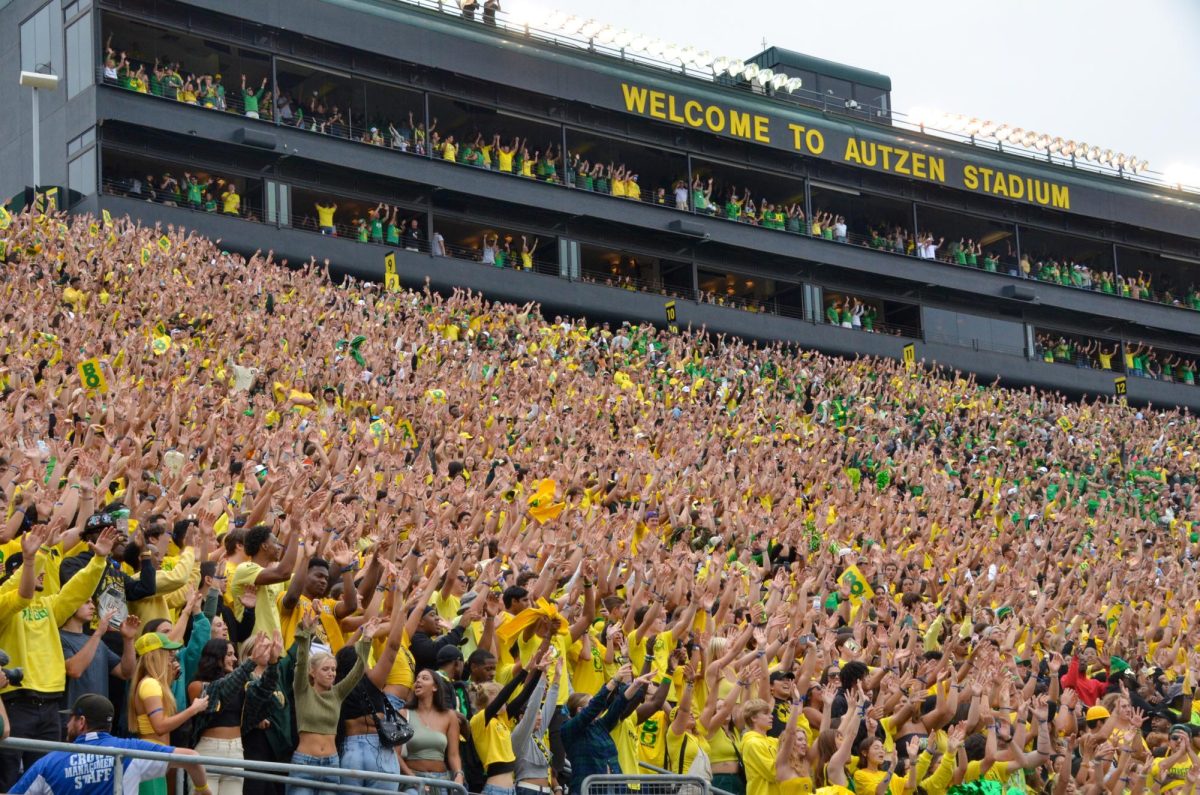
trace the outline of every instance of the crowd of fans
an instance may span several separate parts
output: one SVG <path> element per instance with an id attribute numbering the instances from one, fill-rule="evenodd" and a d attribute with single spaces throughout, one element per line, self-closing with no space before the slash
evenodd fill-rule
<path id="1" fill-rule="evenodd" d="M 638 774 L 641 764 L 702 777 L 728 793 L 943 793 L 990 784 L 1010 792 L 1186 792 L 1200 784 L 1193 692 L 1200 640 L 1197 420 L 1188 413 L 981 385 L 968 376 L 628 324 L 614 330 L 458 292 L 449 296 L 330 281 L 324 268 L 228 254 L 197 236 L 79 218 L 18 215 L 5 230 L 0 486 L 6 505 L 0 611 L 4 728 L 16 736 L 112 745 L 115 735 L 230 759 L 290 759 L 305 766 L 289 790 L 321 793 L 329 768 L 403 773 L 494 795 L 576 791 L 590 773 Z M 0 790 L 49 792 L 104 771 L 0 751 Z M 188 764 L 196 792 L 278 791 L 269 783 L 215 776 Z M 166 792 L 162 765 L 126 769 L 149 792 Z"/>

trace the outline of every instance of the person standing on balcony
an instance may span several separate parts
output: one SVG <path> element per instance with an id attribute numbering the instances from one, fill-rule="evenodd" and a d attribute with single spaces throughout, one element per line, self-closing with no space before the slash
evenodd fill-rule
<path id="1" fill-rule="evenodd" d="M 460 6 L 462 13 L 462 15 L 465 20 L 474 21 L 476 11 L 478 8 L 478 4 L 477 0 L 460 0 Z"/>
<path id="2" fill-rule="evenodd" d="M 324 235 L 336 236 L 336 231 L 334 215 L 338 207 L 336 203 L 326 206 L 319 203 L 315 204 L 318 216 L 318 224 L 320 233 Z"/>
<path id="3" fill-rule="evenodd" d="M 496 13 L 500 8 L 500 0 L 486 0 L 483 13 L 483 21 L 485 25 L 496 26 Z"/>
<path id="4" fill-rule="evenodd" d="M 245 116 L 249 118 L 259 119 L 259 105 L 265 94 L 268 81 L 268 77 L 264 76 L 261 83 L 260 88 L 257 92 L 247 87 L 247 78 L 243 73 L 241 82 Z"/>

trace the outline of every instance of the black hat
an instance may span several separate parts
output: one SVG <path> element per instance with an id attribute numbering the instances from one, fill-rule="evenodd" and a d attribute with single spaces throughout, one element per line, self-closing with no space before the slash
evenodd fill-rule
<path id="1" fill-rule="evenodd" d="M 781 680 L 793 680 L 796 678 L 793 672 L 787 671 L 776 671 L 771 673 L 769 678 L 772 683 Z"/>
<path id="2" fill-rule="evenodd" d="M 461 661 L 464 659 L 463 655 L 460 649 L 456 646 L 448 645 L 439 649 L 436 655 L 436 665 L 440 667 L 452 662 Z"/>
<path id="3" fill-rule="evenodd" d="M 112 726 L 115 714 L 114 706 L 110 700 L 98 694 L 85 694 L 76 699 L 71 709 L 59 711 L 60 713 L 72 717 L 83 717 L 90 728 L 99 729 Z"/>

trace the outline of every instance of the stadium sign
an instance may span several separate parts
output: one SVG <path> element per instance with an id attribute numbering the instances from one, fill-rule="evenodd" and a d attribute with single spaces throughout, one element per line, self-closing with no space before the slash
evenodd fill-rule
<path id="1" fill-rule="evenodd" d="M 772 112 L 766 113 L 727 102 L 711 103 L 677 93 L 621 81 L 620 105 L 626 112 L 680 126 L 814 157 L 992 196 L 1064 211 L 1075 210 L 1071 186 L 1012 170 L 1001 170 L 992 164 L 951 155 L 935 145 L 861 132 L 847 124 L 832 122 L 815 125 Z"/>

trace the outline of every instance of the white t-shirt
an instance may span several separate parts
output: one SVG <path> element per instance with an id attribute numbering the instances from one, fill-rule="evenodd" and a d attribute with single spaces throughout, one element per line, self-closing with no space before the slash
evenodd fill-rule
<path id="1" fill-rule="evenodd" d="M 684 187 L 678 187 L 675 191 L 675 200 L 677 204 L 686 204 L 688 199 L 688 190 Z"/>
<path id="2" fill-rule="evenodd" d="M 834 225 L 834 233 L 835 237 L 839 238 L 843 238 L 847 236 L 847 225 L 843 222 L 839 222 Z"/>

